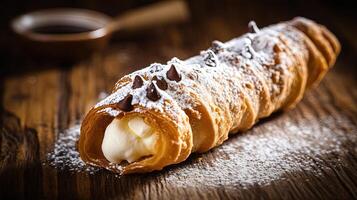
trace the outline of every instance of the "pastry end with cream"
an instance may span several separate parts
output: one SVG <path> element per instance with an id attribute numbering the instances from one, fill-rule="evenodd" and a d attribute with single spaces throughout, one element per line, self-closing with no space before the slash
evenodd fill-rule
<path id="1" fill-rule="evenodd" d="M 137 161 L 144 157 L 152 155 L 155 153 L 155 147 L 157 136 L 154 131 L 152 127 L 145 123 L 144 119 L 140 117 L 135 117 L 130 119 L 119 119 L 115 118 L 107 127 L 105 131 L 101 147 L 105 158 L 112 163 L 121 163 L 122 161 L 126 161 L 130 163 Z"/>

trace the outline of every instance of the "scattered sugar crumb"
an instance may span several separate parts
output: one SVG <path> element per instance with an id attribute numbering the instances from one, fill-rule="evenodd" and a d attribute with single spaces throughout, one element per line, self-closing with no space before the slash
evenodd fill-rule
<path id="1" fill-rule="evenodd" d="M 50 165 L 62 170 L 67 170 L 75 172 L 81 172 L 85 171 L 91 174 L 99 170 L 99 168 L 87 165 L 80 159 L 79 152 L 77 151 L 76 144 L 79 138 L 80 132 L 80 125 L 76 125 L 72 127 L 59 134 L 57 141 L 55 143 L 54 148 L 52 152 L 48 153 L 48 161 Z"/>
<path id="2" fill-rule="evenodd" d="M 180 187 L 193 186 L 201 186 L 214 187 L 218 185 L 229 187 L 247 187 L 251 185 L 265 185 L 276 180 L 283 180 L 285 175 L 293 173 L 306 172 L 310 172 L 317 175 L 322 175 L 323 170 L 326 170 L 326 162 L 323 158 L 332 157 L 328 164 L 331 165 L 337 165 L 341 164 L 341 158 L 349 152 L 343 148 L 345 142 L 357 143 L 357 138 L 356 129 L 354 134 L 346 133 L 328 127 L 328 124 L 336 124 L 336 120 L 331 117 L 327 117 L 318 121 L 306 120 L 299 124 L 282 120 L 277 128 L 275 124 L 267 122 L 256 128 L 262 129 L 260 133 L 255 132 L 254 129 L 248 133 L 235 136 L 211 152 L 207 153 L 207 157 L 215 157 L 204 165 L 204 160 L 196 159 L 189 164 L 185 164 L 172 168 L 165 177 L 167 183 Z"/>
<path id="3" fill-rule="evenodd" d="M 344 118 L 335 119 L 331 117 L 327 117 L 323 118 L 318 121 L 307 119 L 299 123 L 287 121 L 286 117 L 283 116 L 274 122 L 267 122 L 260 125 L 247 133 L 243 133 L 237 136 L 233 136 L 225 143 L 210 152 L 201 154 L 190 162 L 183 163 L 175 167 L 170 167 L 164 171 L 165 175 L 162 177 L 166 183 L 178 187 L 198 186 L 214 187 L 218 185 L 226 187 L 248 187 L 251 185 L 265 185 L 277 180 L 284 180 L 284 175 L 293 173 L 306 172 L 311 172 L 317 176 L 322 175 L 323 170 L 327 169 L 324 158 L 328 157 L 333 159 L 328 160 L 328 165 L 341 165 L 341 159 L 348 151 L 342 147 L 346 142 L 353 143 L 357 143 L 357 130 L 352 127 L 347 127 L 351 132 L 347 133 L 329 126 L 336 123 L 350 126 Z M 100 169 L 93 167 L 87 165 L 80 159 L 79 154 L 76 149 L 76 142 L 79 137 L 79 133 L 80 125 L 76 125 L 60 134 L 53 151 L 48 154 L 49 164 L 60 169 L 66 169 L 75 172 L 86 172 L 92 175 Z M 119 175 L 113 173 L 113 176 L 120 177 Z M 260 129 L 259 133 L 254 129 Z"/>

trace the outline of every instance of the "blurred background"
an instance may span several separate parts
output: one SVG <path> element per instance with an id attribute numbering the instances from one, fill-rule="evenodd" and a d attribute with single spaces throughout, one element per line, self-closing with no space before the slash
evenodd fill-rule
<path id="1" fill-rule="evenodd" d="M 296 16 L 303 16 L 316 20 L 320 23 L 325 25 L 334 32 L 343 43 L 343 54 L 353 54 L 345 49 L 355 48 L 357 44 L 355 37 L 356 33 L 355 23 L 357 18 L 353 1 L 312 0 L 308 1 L 296 0 L 285 1 L 283 0 L 262 1 L 224 0 L 220 1 L 212 0 L 193 0 L 187 2 L 190 12 L 191 17 L 188 22 L 177 25 L 170 25 L 124 36 L 114 36 L 110 42 L 109 48 L 130 41 L 137 43 L 158 41 L 163 42 L 168 46 L 173 43 L 179 44 L 180 48 L 197 51 L 208 47 L 211 41 L 215 39 L 226 40 L 239 35 L 247 31 L 247 23 L 251 20 L 255 20 L 260 27 L 264 26 L 284 20 L 288 20 Z M 95 0 L 33 0 L 29 1 L 15 0 L 2 0 L 0 16 L 0 59 L 1 65 L 0 69 L 2 74 L 15 74 L 29 69 L 32 70 L 32 66 L 34 61 L 38 70 L 44 59 L 31 57 L 28 50 L 24 51 L 23 47 L 9 26 L 12 19 L 17 16 L 31 11 L 48 8 L 64 7 L 83 8 L 99 11 L 111 16 L 116 16 L 131 10 L 152 4 L 160 0 L 107 0 L 103 1 Z M 20 70 L 18 66 L 19 63 L 23 64 Z M 155 48 L 149 50 L 155 52 Z M 183 33 L 183 37 L 178 36 Z"/>
<path id="2" fill-rule="evenodd" d="M 342 50 L 335 66 L 322 82 L 318 88 L 310 91 L 296 109 L 286 114 L 270 118 L 274 122 L 252 133 L 259 134 L 268 131 L 280 133 L 287 131 L 281 120 L 294 124 L 302 130 L 322 131 L 317 136 L 324 134 L 326 130 L 335 133 L 355 133 L 357 122 L 357 91 L 356 87 L 357 75 L 357 15 L 355 1 L 309 0 L 190 0 L 186 1 L 190 16 L 188 20 L 157 27 L 148 27 L 144 30 L 127 33 L 118 33 L 113 36 L 106 47 L 90 55 L 70 61 L 35 55 L 32 49 L 26 47 L 12 30 L 10 24 L 13 19 L 20 15 L 37 10 L 62 7 L 83 8 L 98 11 L 112 17 L 159 2 L 159 0 L 1 0 L 0 11 L 0 199 L 87 199 L 91 198 L 104 199 L 135 197 L 146 192 L 153 195 L 164 193 L 171 195 L 176 193 L 203 199 L 204 195 L 186 191 L 209 191 L 209 188 L 177 188 L 158 174 L 117 178 L 105 172 L 91 176 L 84 174 L 58 170 L 43 164 L 59 135 L 66 129 L 81 122 L 85 114 L 97 101 L 110 93 L 116 81 L 124 75 L 155 62 L 164 62 L 175 56 L 182 59 L 198 54 L 200 50 L 208 48 L 213 40 L 226 41 L 247 32 L 249 20 L 254 20 L 259 28 L 299 16 L 310 18 L 327 27 L 336 35 L 342 44 Z M 319 176 L 301 169 L 301 173 L 290 173 L 286 180 L 265 187 L 255 186 L 251 189 L 236 187 L 231 191 L 223 189 L 220 182 L 211 194 L 223 194 L 222 199 L 228 199 L 227 193 L 236 198 L 243 194 L 250 198 L 283 198 L 311 199 L 314 197 L 334 199 L 340 195 L 340 199 L 348 199 L 356 196 L 356 144 L 347 142 L 342 152 L 351 152 L 345 164 L 350 167 L 325 170 L 341 160 L 335 154 L 324 157 L 319 156 L 317 164 L 324 163 L 318 171 Z M 219 154 L 207 154 L 202 161 L 198 158 L 198 169 L 209 170 L 208 166 L 215 163 L 215 158 L 230 158 L 225 151 L 215 151 Z M 74 48 L 65 48 L 68 54 L 73 54 Z M 319 177 L 323 171 L 323 178 Z"/>

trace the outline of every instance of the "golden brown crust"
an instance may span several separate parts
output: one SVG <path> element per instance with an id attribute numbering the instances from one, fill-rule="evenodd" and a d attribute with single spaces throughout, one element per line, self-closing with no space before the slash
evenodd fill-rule
<path id="1" fill-rule="evenodd" d="M 331 47 L 332 47 L 335 54 L 335 56 L 339 54 L 341 49 L 341 48 L 340 44 L 334 34 L 331 33 L 325 26 L 321 25 L 320 24 L 320 29 L 322 33 L 322 34 L 326 40 L 330 43 Z"/>
<path id="2" fill-rule="evenodd" d="M 329 42 L 324 36 L 321 29 L 320 25 L 317 24 L 312 21 L 305 18 L 304 18 L 299 17 L 292 20 L 291 24 L 298 29 L 307 35 L 313 42 L 317 48 L 323 55 L 327 62 L 329 66 L 333 65 L 335 61 L 336 57 L 336 56 Z"/>

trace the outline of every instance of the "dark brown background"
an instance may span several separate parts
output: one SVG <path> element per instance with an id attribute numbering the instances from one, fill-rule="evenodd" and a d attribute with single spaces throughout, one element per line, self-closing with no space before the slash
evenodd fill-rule
<path id="1" fill-rule="evenodd" d="M 325 173 L 319 178 L 315 178 L 314 174 L 290 174 L 287 181 L 276 182 L 264 187 L 256 186 L 246 189 L 237 186 L 235 190 L 228 191 L 218 187 L 214 189 L 181 188 L 173 189 L 160 181 L 160 173 L 127 176 L 119 179 L 106 171 L 96 176 L 71 173 L 55 169 L 41 163 L 46 160 L 46 155 L 52 148 L 57 134 L 80 120 L 84 114 L 96 100 L 100 92 L 109 91 L 117 79 L 127 73 L 155 61 L 163 62 L 174 56 L 186 58 L 195 54 L 200 50 L 207 48 L 212 40 L 217 39 L 224 41 L 244 33 L 250 20 L 254 19 L 260 27 L 283 20 L 288 20 L 296 16 L 305 16 L 327 26 L 342 42 L 342 52 L 335 67 L 318 88 L 310 92 L 300 105 L 293 111 L 267 120 L 263 124 L 273 124 L 278 120 L 299 120 L 295 114 L 299 112 L 311 113 L 317 121 L 322 116 L 343 117 L 346 121 L 336 122 L 336 127 L 347 134 L 357 134 L 357 58 L 357 32 L 355 7 L 347 1 L 322 1 L 317 0 L 301 1 L 190 1 L 189 5 L 192 12 L 192 17 L 189 23 L 168 26 L 146 31 L 127 37 L 116 37 L 105 51 L 76 63 L 45 61 L 41 58 L 30 56 L 22 47 L 8 28 L 9 20 L 19 14 L 36 9 L 61 6 L 81 7 L 102 11 L 113 16 L 120 12 L 151 3 L 153 1 L 125 1 L 105 0 L 58 1 L 38 0 L 33 1 L 7 0 L 1 2 L 0 25 L 0 74 L 1 127 L 0 142 L 1 147 L 0 162 L 0 199 L 44 198 L 49 199 L 126 198 L 200 198 L 205 199 L 220 198 L 224 199 L 233 198 L 309 199 L 313 198 L 326 199 L 357 199 L 357 169 L 356 144 L 352 143 L 344 145 L 345 150 L 350 153 L 342 159 L 344 163 L 341 167 L 325 166 L 331 169 L 333 173 Z M 261 124 L 250 133 L 259 132 Z M 189 165 L 195 158 L 181 165 Z M 203 155 L 203 159 L 209 161 L 210 157 Z M 312 181 L 306 182 L 309 177 Z M 343 129 L 347 126 L 353 128 Z M 215 154 L 211 152 L 206 155 Z"/>

